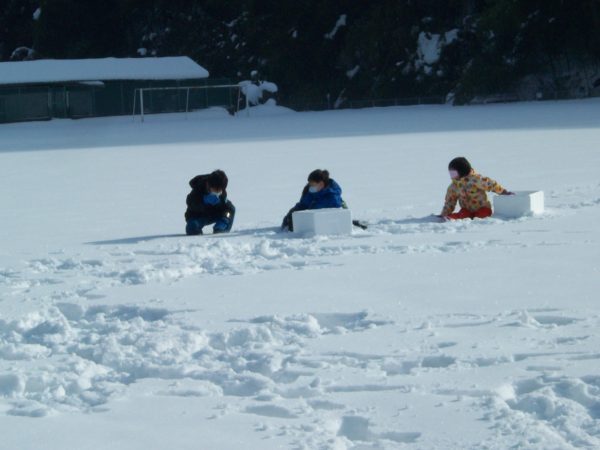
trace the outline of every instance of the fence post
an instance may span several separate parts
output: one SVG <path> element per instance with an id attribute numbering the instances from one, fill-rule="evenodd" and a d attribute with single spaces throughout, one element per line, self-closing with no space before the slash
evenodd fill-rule
<path id="1" fill-rule="evenodd" d="M 138 89 L 136 88 L 134 88 L 133 106 L 132 119 L 135 123 L 135 116 L 136 102 L 136 98 Z"/>
<path id="2" fill-rule="evenodd" d="M 67 93 L 67 89 L 65 85 L 63 88 L 63 113 L 65 118 L 67 118 L 68 114 L 67 107 L 68 98 Z"/>
<path id="3" fill-rule="evenodd" d="M 238 91 L 236 107 L 236 116 L 239 112 L 240 103 L 241 97 L 241 87 L 238 87 Z"/>
<path id="4" fill-rule="evenodd" d="M 189 99 L 189 95 L 190 91 L 189 87 L 186 91 L 186 108 L 185 115 L 186 121 L 188 117 Z"/>
<path id="5" fill-rule="evenodd" d="M 142 88 L 140 88 L 140 99 L 141 117 L 141 122 L 144 122 L 144 94 L 143 96 L 144 89 Z"/>
<path id="6" fill-rule="evenodd" d="M 247 117 L 250 117 L 250 112 L 249 107 L 250 109 L 249 102 L 248 94 L 246 92 L 245 96 L 246 102 L 245 100 L 246 105 L 246 109 Z"/>

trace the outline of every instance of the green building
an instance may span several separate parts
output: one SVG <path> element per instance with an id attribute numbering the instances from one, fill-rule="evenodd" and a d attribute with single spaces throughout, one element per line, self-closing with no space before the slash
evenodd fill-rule
<path id="1" fill-rule="evenodd" d="M 226 85 L 228 80 L 208 80 L 209 72 L 188 57 L 150 57 L 146 58 L 114 58 L 67 60 L 40 60 L 0 63 L 0 123 L 59 118 L 81 118 L 133 114 L 135 89 L 145 88 Z M 225 88 L 193 89 L 189 91 L 182 89 L 144 91 L 144 113 L 149 114 L 200 109 L 212 106 L 232 107 L 238 101 L 232 89 Z M 140 112 L 139 91 L 137 91 L 136 112 Z"/>

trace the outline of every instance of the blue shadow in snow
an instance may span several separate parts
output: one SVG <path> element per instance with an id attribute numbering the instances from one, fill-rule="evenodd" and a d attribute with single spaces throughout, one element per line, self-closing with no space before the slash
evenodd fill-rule
<path id="1" fill-rule="evenodd" d="M 280 227 L 265 227 L 261 228 L 248 229 L 220 234 L 206 234 L 193 236 L 189 236 L 185 234 L 172 234 L 152 235 L 131 237 L 115 239 L 87 242 L 86 245 L 130 245 L 150 241 L 162 239 L 179 238 L 216 239 L 228 237 L 247 236 L 270 236 L 279 238 L 292 237 L 298 237 L 289 233 L 281 231 Z"/>

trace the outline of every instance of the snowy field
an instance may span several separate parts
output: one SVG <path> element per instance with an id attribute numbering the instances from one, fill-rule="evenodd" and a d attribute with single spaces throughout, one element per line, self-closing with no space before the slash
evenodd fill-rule
<path id="1" fill-rule="evenodd" d="M 97 449 L 444 449 L 563 449 L 600 447 L 600 148 L 600 100 L 465 107 L 427 106 L 297 114 L 277 108 L 254 109 L 252 117 L 232 117 L 219 110 L 183 115 L 149 116 L 143 125 L 128 117 L 0 125 L 0 448 L 20 450 Z M 440 212 L 448 183 L 447 164 L 454 156 L 467 156 L 479 172 L 496 179 L 511 190 L 544 189 L 547 209 L 544 215 L 513 220 L 492 219 L 438 224 L 422 218 Z M 367 220 L 371 228 L 346 237 L 297 238 L 275 231 L 285 213 L 297 200 L 309 171 L 326 167 L 341 186 L 355 218 Z M 230 177 L 229 194 L 238 211 L 231 236 L 184 237 L 183 215 L 190 177 L 222 167 Z"/>

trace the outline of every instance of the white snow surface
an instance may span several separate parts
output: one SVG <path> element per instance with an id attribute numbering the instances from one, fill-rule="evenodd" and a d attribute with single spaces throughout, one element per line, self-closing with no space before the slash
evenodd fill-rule
<path id="1" fill-rule="evenodd" d="M 6 85 L 15 84 L 100 80 L 156 80 L 208 78 L 209 72 L 188 57 L 178 56 L 176 57 L 117 58 L 76 59 L 66 60 L 53 60 L 49 59 L 12 62 L 0 62 L 0 84 Z"/>
<path id="2" fill-rule="evenodd" d="M 599 223 L 600 214 L 599 100 L 461 107 L 428 106 L 285 114 L 272 105 L 261 108 L 274 113 L 232 117 L 216 109 L 187 115 L 150 115 L 143 124 L 126 117 L 0 125 L 0 448 L 25 450 L 78 448 L 145 450 L 151 448 L 194 449 L 397 449 L 591 449 L 600 447 Z M 460 154 L 468 157 L 476 169 L 514 190 L 545 190 L 547 211 L 541 216 L 439 223 L 427 217 L 441 209 L 447 185 L 447 161 Z M 326 167 L 340 184 L 354 217 L 368 221 L 370 229 L 349 236 L 302 239 L 276 231 L 284 214 L 296 202 L 309 171 Z M 231 236 L 182 236 L 188 179 L 216 168 L 224 168 L 230 177 L 229 194 L 238 211 Z"/>

